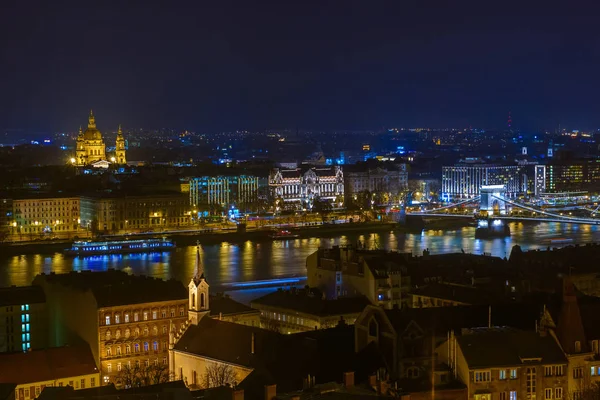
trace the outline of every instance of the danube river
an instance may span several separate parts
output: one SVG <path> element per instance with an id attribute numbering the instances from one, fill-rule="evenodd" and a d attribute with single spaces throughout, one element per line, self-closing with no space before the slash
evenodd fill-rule
<path id="1" fill-rule="evenodd" d="M 329 247 L 336 245 L 356 244 L 360 240 L 366 248 L 381 248 L 419 254 L 428 247 L 433 254 L 465 251 L 476 254 L 490 253 L 495 256 L 509 257 L 511 248 L 518 243 L 523 249 L 546 248 L 552 239 L 569 238 L 575 243 L 600 242 L 600 227 L 559 223 L 542 223 L 532 224 L 511 223 L 511 238 L 488 240 L 474 240 L 474 227 L 442 231 L 430 230 L 417 234 L 393 232 L 338 235 L 327 238 L 310 238 L 285 241 L 249 241 L 238 244 L 224 243 L 213 245 L 202 245 L 201 258 L 207 278 L 212 287 L 221 287 L 229 283 L 261 280 L 292 276 L 305 276 L 305 258 L 320 247 Z M 63 273 L 73 270 L 90 270 L 99 271 L 113 268 L 135 274 L 142 274 L 166 279 L 175 278 L 187 284 L 194 271 L 196 254 L 195 246 L 185 246 L 171 253 L 99 256 L 84 258 L 67 257 L 60 253 L 44 253 L 15 256 L 0 256 L 0 286 L 17 285 L 28 285 L 37 274 L 50 272 Z"/>

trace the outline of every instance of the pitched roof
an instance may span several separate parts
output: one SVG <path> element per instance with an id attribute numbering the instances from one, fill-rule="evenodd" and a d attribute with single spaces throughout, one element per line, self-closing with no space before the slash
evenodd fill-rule
<path id="1" fill-rule="evenodd" d="M 60 285 L 83 291 L 92 290 L 99 308 L 103 307 L 175 300 L 187 300 L 188 292 L 181 282 L 174 280 L 165 281 L 161 279 L 144 276 L 130 275 L 122 271 L 110 270 L 99 272 L 85 271 L 77 272 L 73 271 L 65 274 L 40 274 L 34 280 L 34 285 L 37 280 L 42 280 L 48 283 Z"/>
<path id="2" fill-rule="evenodd" d="M 214 296 L 210 296 L 209 305 L 210 303 L 210 316 L 217 316 L 221 315 L 224 316 L 244 314 L 259 313 L 259 311 L 252 308 L 234 300 L 228 295 L 219 294 Z"/>
<path id="3" fill-rule="evenodd" d="M 0 355 L 0 383 L 14 383 L 21 384 L 38 382 L 98 373 L 93 356 L 88 346 L 77 346 L 73 347 L 67 346 L 40 350 L 35 350 L 25 353 L 18 353 L 4 354 Z"/>
<path id="4" fill-rule="evenodd" d="M 146 386 L 117 390 L 113 384 L 86 389 L 74 390 L 71 386 L 55 387 L 46 387 L 37 399 L 41 400 L 68 399 L 75 400 L 82 399 L 125 400 L 129 399 L 142 400 L 172 400 L 176 399 L 181 400 L 188 399 L 192 399 L 193 397 L 183 381 L 178 381 L 168 382 Z M 212 398 L 205 395 L 204 398 Z M 231 399 L 231 392 L 228 398 Z"/>
<path id="5" fill-rule="evenodd" d="M 507 326 L 527 330 L 535 328 L 535 321 L 539 320 L 542 306 L 535 304 L 512 304 L 500 304 L 492 306 L 482 305 L 446 307 L 415 308 L 384 310 L 390 322 L 399 334 L 404 331 L 410 322 L 414 321 L 423 329 L 442 333 L 452 330 L 459 333 L 462 328 L 485 327 L 490 323 L 491 314 L 491 326 Z"/>
<path id="6" fill-rule="evenodd" d="M 534 331 L 522 331 L 507 329 L 496 329 L 492 328 L 479 331 L 457 337 L 458 344 L 470 369 L 483 368 L 513 366 L 529 364 L 559 364 L 568 362 L 559 345 L 552 336 L 542 336 Z"/>
<path id="7" fill-rule="evenodd" d="M 20 305 L 27 304 L 46 303 L 45 295 L 41 287 L 35 286 L 25 286 L 19 287 L 13 286 L 11 287 L 0 288 L 0 306 Z"/>
<path id="8" fill-rule="evenodd" d="M 275 332 L 249 326 L 221 321 L 210 318 L 202 318 L 197 325 L 190 325 L 175 345 L 175 350 L 189 353 L 247 367 L 256 367 L 256 353 L 268 352 L 280 339 L 280 335 Z M 251 351 L 251 341 L 254 333 L 255 355 Z"/>
<path id="9" fill-rule="evenodd" d="M 252 301 L 251 304 L 254 308 L 260 308 L 260 306 L 268 306 L 322 317 L 356 313 L 360 313 L 370 302 L 365 296 L 353 297 L 344 297 L 336 299 L 324 299 L 320 296 L 315 296 L 310 294 L 305 290 L 278 290 Z"/>
<path id="10" fill-rule="evenodd" d="M 438 283 L 434 283 L 412 290 L 410 294 L 421 296 L 444 300 L 448 300 L 473 305 L 485 305 L 494 304 L 507 301 L 507 299 L 487 290 L 461 285 Z"/>

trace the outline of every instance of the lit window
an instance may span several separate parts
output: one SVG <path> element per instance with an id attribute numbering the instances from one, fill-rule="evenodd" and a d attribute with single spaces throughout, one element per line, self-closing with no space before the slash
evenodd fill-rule
<path id="1" fill-rule="evenodd" d="M 476 382 L 489 382 L 490 380 L 490 371 L 476 371 L 474 374 L 475 383 Z"/>
<path id="2" fill-rule="evenodd" d="M 144 321 L 148 320 L 148 312 L 143 312 L 143 317 Z"/>
<path id="3" fill-rule="evenodd" d="M 125 314 L 124 317 L 125 323 L 129 323 L 129 314 Z"/>
<path id="4" fill-rule="evenodd" d="M 117 314 L 115 316 L 115 323 L 118 324 L 120 323 L 120 316 L 121 315 Z"/>
<path id="5" fill-rule="evenodd" d="M 136 312 L 134 314 L 134 320 L 136 323 L 139 319 L 139 314 L 140 313 Z"/>
<path id="6" fill-rule="evenodd" d="M 137 343 L 134 344 L 134 349 L 137 354 L 139 351 L 139 344 Z"/>
<path id="7" fill-rule="evenodd" d="M 155 341 L 153 343 L 153 349 L 154 351 L 158 351 L 159 347 L 158 343 L 159 342 Z"/>
<path id="8" fill-rule="evenodd" d="M 510 372 L 510 379 L 517 379 L 517 370 L 515 369 L 511 369 Z"/>
<path id="9" fill-rule="evenodd" d="M 504 380 L 508 378 L 507 377 L 506 370 L 500 370 L 499 373 L 499 378 L 500 380 Z"/>
<path id="10" fill-rule="evenodd" d="M 517 400 L 517 392 L 515 391 L 510 391 L 510 395 L 509 400 Z"/>
<path id="11" fill-rule="evenodd" d="M 107 373 L 111 373 L 112 371 L 112 365 L 113 364 L 109 363 L 107 365 Z"/>
<path id="12" fill-rule="evenodd" d="M 144 342 L 143 347 L 144 347 L 144 351 L 146 352 L 149 351 L 149 346 L 148 342 Z"/>
<path id="13" fill-rule="evenodd" d="M 153 319 L 157 319 L 157 311 L 153 311 L 152 313 L 152 317 Z"/>
<path id="14" fill-rule="evenodd" d="M 110 315 L 106 315 L 105 318 L 105 325 L 110 325 Z"/>
<path id="15" fill-rule="evenodd" d="M 106 347 L 106 356 L 112 356 L 112 352 L 111 347 Z"/>

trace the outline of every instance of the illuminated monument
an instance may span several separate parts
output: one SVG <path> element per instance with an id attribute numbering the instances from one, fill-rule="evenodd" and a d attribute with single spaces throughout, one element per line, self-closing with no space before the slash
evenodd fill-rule
<path id="1" fill-rule="evenodd" d="M 80 127 L 76 143 L 76 153 L 75 158 L 71 160 L 73 164 L 80 166 L 91 165 L 103 167 L 107 167 L 108 165 L 106 154 L 106 147 L 101 132 L 97 129 L 94 114 L 90 111 L 87 130 L 83 131 Z M 122 132 L 121 127 L 119 127 L 116 143 L 115 155 L 111 158 L 111 162 L 121 164 L 126 164 L 125 147 L 125 141 Z"/>

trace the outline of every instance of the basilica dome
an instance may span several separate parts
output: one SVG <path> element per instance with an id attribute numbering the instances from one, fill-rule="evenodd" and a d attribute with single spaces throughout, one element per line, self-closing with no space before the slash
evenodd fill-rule
<path id="1" fill-rule="evenodd" d="M 102 135 L 100 131 L 96 128 L 95 118 L 92 112 L 90 112 L 89 120 L 87 129 L 84 131 L 83 135 L 83 139 L 86 140 L 102 140 Z"/>

